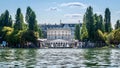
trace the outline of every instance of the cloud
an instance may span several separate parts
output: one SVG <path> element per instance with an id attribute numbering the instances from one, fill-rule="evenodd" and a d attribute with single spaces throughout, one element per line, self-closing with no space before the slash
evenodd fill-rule
<path id="1" fill-rule="evenodd" d="M 116 14 L 120 14 L 120 11 L 116 11 Z"/>
<path id="2" fill-rule="evenodd" d="M 59 11 L 60 9 L 56 7 L 51 7 L 46 10 L 48 11 Z"/>
<path id="3" fill-rule="evenodd" d="M 88 6 L 80 2 L 70 2 L 68 3 L 63 3 L 59 6 L 64 7 L 81 7 L 86 8 Z"/>
<path id="4" fill-rule="evenodd" d="M 64 17 L 67 18 L 81 18 L 82 16 L 82 14 L 65 14 Z"/>
<path id="5" fill-rule="evenodd" d="M 99 15 L 103 15 L 103 12 L 98 11 L 94 12 Z"/>

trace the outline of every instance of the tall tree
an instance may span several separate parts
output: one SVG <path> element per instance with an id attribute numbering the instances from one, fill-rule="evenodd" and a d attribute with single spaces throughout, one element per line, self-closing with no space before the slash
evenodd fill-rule
<path id="1" fill-rule="evenodd" d="M 105 13 L 105 20 L 104 18 L 105 24 L 105 31 L 107 32 L 111 32 L 112 31 L 111 22 L 111 13 L 109 9 L 110 8 L 106 8 Z"/>
<path id="2" fill-rule="evenodd" d="M 43 36 L 41 29 L 39 29 L 39 37 L 42 38 Z"/>
<path id="3" fill-rule="evenodd" d="M 95 32 L 94 27 L 95 29 L 94 24 L 93 11 L 93 9 L 90 5 L 87 9 L 86 14 L 85 12 L 85 16 L 86 22 L 85 20 L 87 31 L 88 29 L 88 37 L 90 41 L 91 39 L 91 42 L 94 37 L 94 30 Z"/>
<path id="4" fill-rule="evenodd" d="M 116 29 L 120 28 L 120 20 L 117 20 L 116 24 L 115 25 L 115 29 Z"/>
<path id="5" fill-rule="evenodd" d="M 99 29 L 103 32 L 105 32 L 105 28 L 102 15 L 99 15 Z"/>
<path id="6" fill-rule="evenodd" d="M 99 22 L 99 18 L 97 14 L 94 14 L 93 18 L 94 16 L 94 22 L 95 26 L 94 24 L 94 30 L 97 31 L 100 27 Z"/>
<path id="7" fill-rule="evenodd" d="M 38 25 L 37 24 L 35 12 L 29 7 L 27 7 L 26 16 L 26 21 L 28 24 L 28 28 L 29 30 L 38 31 Z"/>
<path id="8" fill-rule="evenodd" d="M 80 25 L 78 23 L 75 28 L 75 39 L 80 40 Z"/>
<path id="9" fill-rule="evenodd" d="M 15 18 L 16 19 L 14 27 L 16 30 L 23 30 L 24 28 L 23 23 L 24 25 L 23 14 L 21 13 L 21 9 L 19 8 L 18 7 Z"/>
<path id="10" fill-rule="evenodd" d="M 85 41 L 85 39 L 88 39 L 88 34 L 87 29 L 85 23 L 82 24 L 81 35 L 80 33 L 81 36 L 80 37 L 82 41 Z"/>
<path id="11" fill-rule="evenodd" d="M 10 14 L 9 21 L 9 25 L 8 26 L 12 27 L 13 25 L 12 16 Z"/>
<path id="12" fill-rule="evenodd" d="M 8 10 L 5 11 L 5 12 L 1 14 L 0 19 L 1 25 L 0 26 L 3 26 L 1 27 L 5 26 L 12 27 L 12 19 L 10 15 Z"/>

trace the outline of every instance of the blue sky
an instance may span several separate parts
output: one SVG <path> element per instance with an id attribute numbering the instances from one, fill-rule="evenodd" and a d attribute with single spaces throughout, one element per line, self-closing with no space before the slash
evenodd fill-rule
<path id="1" fill-rule="evenodd" d="M 59 24 L 60 22 L 61 19 L 62 21 L 62 23 L 78 23 L 79 19 L 82 23 L 82 19 L 87 7 L 90 6 L 92 6 L 94 11 L 94 13 L 102 14 L 104 17 L 104 12 L 106 7 L 110 8 L 111 14 L 111 19 L 112 19 L 111 21 L 113 25 L 114 27 L 114 25 L 116 21 L 116 20 L 120 19 L 120 4 L 119 6 L 120 0 L 2 0 L 0 3 L 0 14 L 4 12 L 7 8 L 9 10 L 11 15 L 12 15 L 13 18 L 13 20 L 16 13 L 17 8 L 21 8 L 22 12 L 24 15 L 25 16 L 27 6 L 29 6 L 35 11 L 37 18 L 38 23 L 42 24 L 46 23 L 47 24 L 56 24 L 54 23 Z"/>

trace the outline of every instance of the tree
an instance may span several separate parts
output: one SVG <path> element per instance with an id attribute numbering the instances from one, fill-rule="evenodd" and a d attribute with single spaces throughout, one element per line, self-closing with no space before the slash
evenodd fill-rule
<path id="1" fill-rule="evenodd" d="M 12 16 L 10 14 L 9 21 L 9 25 L 7 26 L 12 27 L 13 25 Z"/>
<path id="2" fill-rule="evenodd" d="M 111 13 L 109 9 L 110 8 L 106 8 L 105 13 L 105 20 L 104 18 L 105 24 L 105 32 L 109 32 L 108 33 L 112 31 L 111 22 Z"/>
<path id="3" fill-rule="evenodd" d="M 88 36 L 89 40 L 93 41 L 94 37 L 94 31 L 95 33 L 94 27 L 95 29 L 94 24 L 93 11 L 93 9 L 90 5 L 87 9 L 87 11 L 85 13 L 85 21 L 86 27 L 88 31 Z"/>
<path id="4" fill-rule="evenodd" d="M 12 27 L 12 17 L 10 15 L 8 10 L 5 11 L 5 12 L 1 14 L 0 19 L 0 24 L 1 22 L 0 26 L 3 27 L 5 26 Z"/>
<path id="5" fill-rule="evenodd" d="M 94 27 L 94 31 L 95 29 L 94 34 L 94 41 L 102 41 L 97 37 L 99 37 L 98 34 L 98 30 L 102 31 L 103 33 L 104 31 L 104 25 L 103 20 L 101 15 L 98 16 L 97 14 L 94 14 L 94 25 L 95 23 Z"/>
<path id="6" fill-rule="evenodd" d="M 42 38 L 43 37 L 41 29 L 39 29 L 39 37 Z"/>
<path id="7" fill-rule="evenodd" d="M 85 41 L 83 40 L 88 39 L 88 34 L 87 29 L 85 23 L 83 23 L 82 26 L 81 31 L 81 35 L 80 33 L 81 37 L 80 35 L 82 41 Z"/>
<path id="8" fill-rule="evenodd" d="M 75 39 L 80 40 L 80 25 L 78 23 L 75 28 Z"/>
<path id="9" fill-rule="evenodd" d="M 98 28 L 97 33 L 98 33 L 98 37 L 97 37 L 99 41 L 101 41 L 105 43 L 105 37 L 104 33 L 100 30 Z"/>
<path id="10" fill-rule="evenodd" d="M 116 24 L 115 25 L 115 29 L 116 29 L 120 28 L 120 20 L 117 20 Z"/>
<path id="11" fill-rule="evenodd" d="M 34 32 L 30 30 L 25 32 L 24 32 L 21 38 L 22 38 L 23 43 L 26 44 L 28 43 L 26 42 L 31 42 L 35 44 L 36 45 L 38 44 L 36 43 L 37 41 L 38 36 L 39 38 L 39 33 L 38 32 Z"/>
<path id="12" fill-rule="evenodd" d="M 102 15 L 99 15 L 99 29 L 103 32 L 105 32 L 105 28 Z"/>
<path id="13" fill-rule="evenodd" d="M 120 28 L 116 30 L 114 34 L 114 43 L 118 45 L 119 43 L 120 45 Z"/>
<path id="14" fill-rule="evenodd" d="M 24 25 L 23 16 L 21 12 L 21 9 L 19 8 L 18 7 L 15 18 L 16 19 L 14 27 L 16 30 L 23 30 L 24 29 Z"/>
<path id="15" fill-rule="evenodd" d="M 37 24 L 35 12 L 29 7 L 27 7 L 26 16 L 26 21 L 28 24 L 28 28 L 29 30 L 38 31 L 38 25 Z"/>
<path id="16" fill-rule="evenodd" d="M 3 39 L 9 43 L 9 41 L 10 41 L 12 37 L 10 37 L 10 36 L 14 30 L 13 28 L 9 27 L 5 27 L 7 26 L 3 27 L 2 32 L 2 39 Z"/>
<path id="17" fill-rule="evenodd" d="M 95 32 L 96 31 L 100 28 L 99 19 L 98 15 L 96 14 L 94 14 L 93 18 L 94 16 L 94 25 L 95 23 L 94 27 Z"/>

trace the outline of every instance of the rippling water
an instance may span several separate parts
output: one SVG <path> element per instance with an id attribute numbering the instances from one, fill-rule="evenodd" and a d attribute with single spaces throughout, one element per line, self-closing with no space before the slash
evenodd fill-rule
<path id="1" fill-rule="evenodd" d="M 107 68 L 120 67 L 120 50 L 118 49 L 0 49 L 0 68 L 92 68 L 90 67 L 97 68 Z"/>

